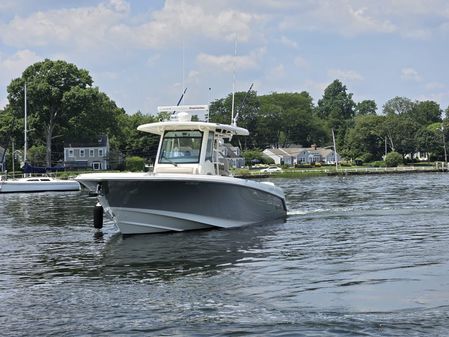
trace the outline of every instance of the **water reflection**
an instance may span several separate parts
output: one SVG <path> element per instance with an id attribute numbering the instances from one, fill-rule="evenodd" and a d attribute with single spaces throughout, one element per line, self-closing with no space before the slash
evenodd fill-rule
<path id="1" fill-rule="evenodd" d="M 43 224 L 52 227 L 66 226 L 66 221 L 77 222 L 81 222 L 85 220 L 85 208 L 82 206 L 88 207 L 89 202 L 80 203 L 81 192 L 63 192 L 21 193 L 0 195 L 3 208 L 2 212 L 9 221 L 12 226 L 20 226 L 38 224 Z"/>
<path id="2" fill-rule="evenodd" d="M 131 278 L 141 280 L 171 280 L 181 276 L 198 275 L 205 277 L 215 275 L 221 270 L 239 263 L 243 263 L 253 258 L 262 258 L 267 254 L 262 248 L 264 237 L 273 233 L 281 223 L 258 226 L 250 226 L 245 228 L 226 230 L 204 230 L 187 232 L 128 236 L 124 237 L 119 234 L 115 235 L 106 245 L 102 254 L 101 271 L 103 277 Z"/>

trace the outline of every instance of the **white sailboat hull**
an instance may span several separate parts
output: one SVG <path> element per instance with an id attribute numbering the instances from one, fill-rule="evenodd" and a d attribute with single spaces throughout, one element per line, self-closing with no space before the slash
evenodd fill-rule
<path id="1" fill-rule="evenodd" d="M 0 193 L 10 193 L 33 192 L 56 191 L 80 191 L 80 185 L 77 181 L 69 180 L 62 180 L 47 178 L 25 178 L 23 179 L 0 181 Z"/>

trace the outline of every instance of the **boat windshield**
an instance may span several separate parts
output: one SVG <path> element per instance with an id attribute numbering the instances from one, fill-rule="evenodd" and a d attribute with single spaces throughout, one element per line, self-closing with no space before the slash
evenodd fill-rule
<path id="1" fill-rule="evenodd" d="M 172 164 L 174 165 L 188 163 L 199 163 L 201 145 L 203 134 L 201 131 L 196 130 L 192 131 L 166 131 L 163 138 L 161 148 L 160 150 L 159 163 L 164 164 Z"/>

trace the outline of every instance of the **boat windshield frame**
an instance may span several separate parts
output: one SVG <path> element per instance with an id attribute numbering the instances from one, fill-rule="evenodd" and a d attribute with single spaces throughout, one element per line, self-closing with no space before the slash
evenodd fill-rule
<path id="1" fill-rule="evenodd" d="M 171 164 L 176 166 L 179 164 L 198 164 L 200 161 L 204 132 L 197 130 L 166 130 L 163 135 L 161 142 L 158 161 L 159 164 Z"/>

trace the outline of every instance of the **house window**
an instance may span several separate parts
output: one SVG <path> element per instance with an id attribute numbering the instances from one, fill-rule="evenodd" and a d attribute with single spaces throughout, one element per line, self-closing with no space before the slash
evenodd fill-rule
<path id="1" fill-rule="evenodd" d="M 95 170 L 100 170 L 101 168 L 101 163 L 99 162 L 93 162 L 92 164 L 92 168 Z"/>
<path id="2" fill-rule="evenodd" d="M 89 149 L 89 157 L 94 157 L 94 149 Z"/>
<path id="3" fill-rule="evenodd" d="M 70 157 L 74 157 L 74 150 L 73 149 L 69 149 L 68 152 L 68 156 Z"/>
<path id="4" fill-rule="evenodd" d="M 103 157 L 104 153 L 103 149 L 98 149 L 98 153 L 99 157 Z"/>
<path id="5" fill-rule="evenodd" d="M 85 157 L 85 149 L 80 149 L 79 152 L 79 156 L 81 157 Z"/>

